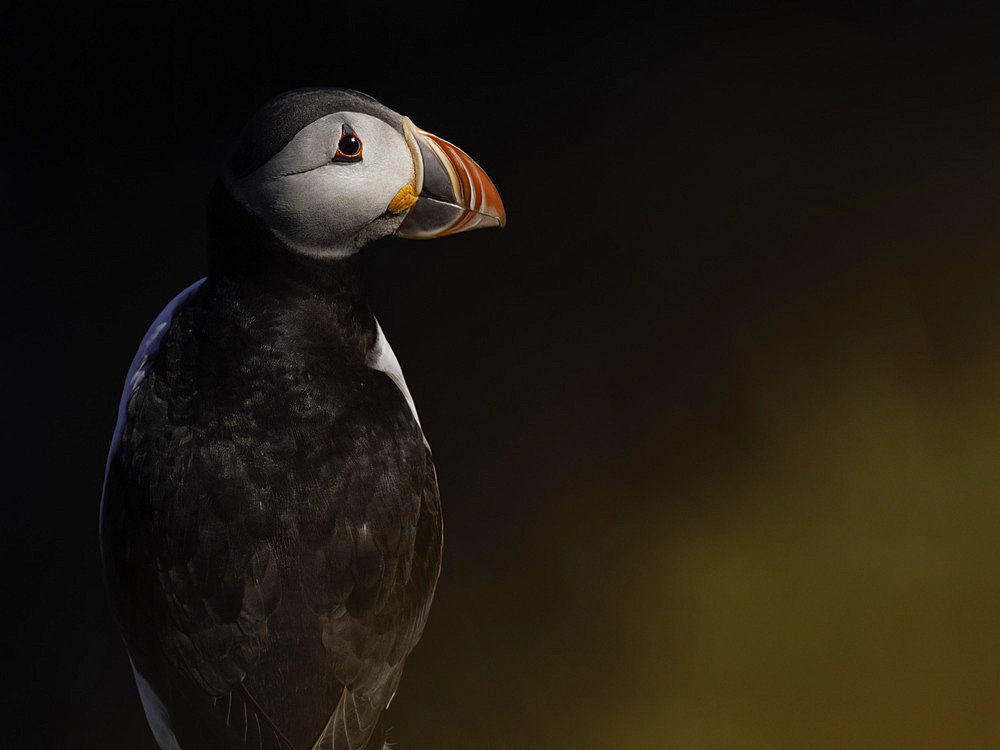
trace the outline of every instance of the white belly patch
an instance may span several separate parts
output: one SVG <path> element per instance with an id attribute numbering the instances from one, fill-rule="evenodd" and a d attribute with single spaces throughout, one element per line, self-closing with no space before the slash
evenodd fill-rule
<path id="1" fill-rule="evenodd" d="M 181 750 L 177 741 L 171 729 L 170 717 L 163 703 L 145 678 L 138 672 L 133 662 L 132 667 L 141 700 L 149 726 L 161 750 Z"/>

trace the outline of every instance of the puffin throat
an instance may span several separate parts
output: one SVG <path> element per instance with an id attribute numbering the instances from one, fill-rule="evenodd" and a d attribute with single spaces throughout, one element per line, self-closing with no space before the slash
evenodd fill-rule
<path id="1" fill-rule="evenodd" d="M 295 294 L 318 295 L 339 298 L 351 298 L 363 303 L 364 293 L 359 260 L 357 253 L 344 257 L 328 257 L 305 255 L 292 249 L 279 239 L 262 220 L 234 196 L 222 182 L 218 180 L 209 194 L 206 217 L 209 241 L 209 276 L 225 277 L 258 287 Z"/>

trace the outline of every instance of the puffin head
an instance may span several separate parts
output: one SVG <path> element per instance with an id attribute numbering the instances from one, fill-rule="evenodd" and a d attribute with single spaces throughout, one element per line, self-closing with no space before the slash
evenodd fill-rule
<path id="1" fill-rule="evenodd" d="M 411 121 L 361 93 L 345 89 L 313 88 L 288 91 L 267 102 L 248 122 L 222 174 L 222 182 L 229 192 L 262 222 L 279 241 L 295 253 L 318 258 L 342 258 L 352 255 L 371 240 L 394 233 L 407 238 L 430 238 L 482 227 L 505 225 L 505 212 L 497 191 L 483 170 L 459 148 L 415 126 Z"/>

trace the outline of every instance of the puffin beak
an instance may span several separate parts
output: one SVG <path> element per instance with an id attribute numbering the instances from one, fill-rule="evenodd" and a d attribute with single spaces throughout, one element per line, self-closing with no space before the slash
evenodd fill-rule
<path id="1" fill-rule="evenodd" d="M 497 190 L 482 168 L 460 149 L 452 144 L 417 127 L 404 115 L 403 120 L 404 134 L 414 162 L 415 186 L 405 186 L 413 191 L 408 214 L 396 232 L 399 237 L 418 239 L 437 237 L 480 228 L 505 226 L 506 220 L 505 211 Z"/>

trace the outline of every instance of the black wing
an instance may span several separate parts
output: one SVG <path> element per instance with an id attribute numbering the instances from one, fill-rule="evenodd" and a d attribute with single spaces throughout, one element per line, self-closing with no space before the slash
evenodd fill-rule
<path id="1" fill-rule="evenodd" d="M 318 380 L 332 388 L 311 386 L 295 358 L 272 356 L 258 322 L 245 317 L 234 329 L 201 293 L 177 309 L 151 366 L 126 402 L 121 434 L 110 455 L 102 515 L 102 537 L 109 583 L 135 666 L 163 704 L 174 734 L 183 748 L 220 747 L 362 747 L 379 734 L 379 720 L 398 683 L 404 660 L 422 631 L 440 564 L 440 508 L 433 466 L 418 427 L 396 386 L 383 373 L 333 364 Z M 206 335 L 225 323 L 232 329 L 223 338 Z"/>

